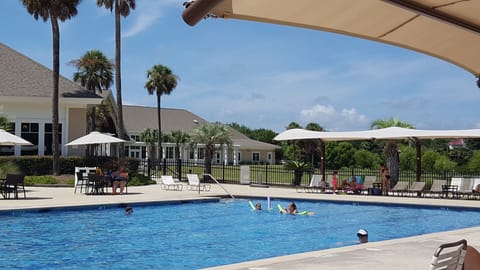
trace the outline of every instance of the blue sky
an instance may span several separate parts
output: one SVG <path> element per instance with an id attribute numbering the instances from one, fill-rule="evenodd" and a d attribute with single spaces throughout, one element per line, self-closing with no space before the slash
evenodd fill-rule
<path id="1" fill-rule="evenodd" d="M 149 95 L 144 87 L 147 70 L 156 64 L 167 65 L 180 79 L 177 87 L 169 96 L 162 96 L 162 107 L 186 109 L 209 121 L 236 122 L 251 128 L 268 128 L 280 133 L 292 120 L 304 125 L 315 121 L 330 131 L 367 130 L 373 120 L 394 117 L 407 122 L 420 129 L 457 129 L 480 128 L 480 92 L 475 83 L 475 77 L 463 69 L 438 59 L 397 47 L 330 33 L 298 28 L 237 20 L 207 19 L 190 28 L 181 18 L 183 0 L 137 0 L 137 8 L 126 18 L 122 20 L 122 91 L 124 104 L 156 107 L 156 98 Z M 78 15 L 71 20 L 61 24 L 61 75 L 71 79 L 75 68 L 67 64 L 71 60 L 80 58 L 87 50 L 99 49 L 110 58 L 114 59 L 114 18 L 110 11 L 96 6 L 96 0 L 83 0 L 78 8 Z M 50 22 L 35 21 L 18 0 L 10 0 L 1 2 L 0 17 L 0 41 L 48 67 L 52 67 L 52 43 Z"/>

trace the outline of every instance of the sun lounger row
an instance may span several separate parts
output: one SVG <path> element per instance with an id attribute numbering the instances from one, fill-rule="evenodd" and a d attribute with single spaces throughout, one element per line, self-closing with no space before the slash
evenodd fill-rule
<path id="1" fill-rule="evenodd" d="M 427 197 L 432 198 L 453 198 L 476 199 L 480 199 L 480 178 L 452 178 L 449 184 L 447 180 L 433 180 L 432 184 L 429 190 L 425 190 L 426 184 L 425 182 L 414 182 L 410 185 L 408 181 L 398 181 L 395 186 L 388 191 L 388 195 L 393 196 Z M 342 187 L 340 182 L 336 191 L 334 191 L 332 180 L 332 175 L 328 175 L 325 182 L 322 175 L 314 174 L 308 186 L 301 186 L 297 187 L 297 192 L 316 193 L 327 193 L 340 192 L 358 194 L 372 194 L 379 195 L 382 193 L 374 192 L 381 184 L 377 182 L 376 176 L 365 176 L 365 179 L 361 185 L 357 186 L 357 189 L 350 189 L 348 187 Z M 361 179 L 356 181 L 361 183 Z"/>
<path id="2" fill-rule="evenodd" d="M 201 183 L 199 178 L 197 174 L 187 174 L 187 179 L 188 181 L 187 186 L 188 190 L 196 191 L 200 190 L 201 191 L 210 191 L 211 187 L 211 185 L 206 183 Z M 183 183 L 174 180 L 172 176 L 168 175 L 162 175 L 160 179 L 161 181 L 158 183 L 160 184 L 162 189 L 164 190 L 173 191 L 181 191 L 183 188 Z"/>

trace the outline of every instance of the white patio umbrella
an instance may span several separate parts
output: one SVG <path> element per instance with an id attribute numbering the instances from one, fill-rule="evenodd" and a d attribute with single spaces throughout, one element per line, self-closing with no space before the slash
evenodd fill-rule
<path id="1" fill-rule="evenodd" d="M 67 145 L 65 146 L 87 145 L 100 145 L 100 147 L 102 147 L 102 145 L 115 143 L 119 143 L 126 142 L 125 140 L 106 134 L 95 131 L 93 131 L 86 135 L 76 139 L 64 145 Z M 106 147 L 103 151 L 102 148 L 94 150 L 96 151 L 94 155 L 100 154 L 97 152 L 99 150 L 102 154 Z"/>
<path id="2" fill-rule="evenodd" d="M 25 145 L 33 145 L 33 144 L 26 140 L 20 137 L 15 135 L 8 132 L 3 129 L 0 129 L 0 145 L 5 146 Z"/>
<path id="3" fill-rule="evenodd" d="M 95 131 L 93 131 L 86 135 L 78 138 L 64 145 L 68 146 L 79 145 L 100 144 L 113 143 L 117 143 L 126 142 L 125 140 L 106 134 Z"/>

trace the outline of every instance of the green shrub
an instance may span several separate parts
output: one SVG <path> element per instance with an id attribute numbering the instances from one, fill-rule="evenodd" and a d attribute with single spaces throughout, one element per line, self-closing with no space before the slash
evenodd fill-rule
<path id="1" fill-rule="evenodd" d="M 152 180 L 147 176 L 142 175 L 140 174 L 136 174 L 128 180 L 128 185 L 131 186 L 141 186 L 146 185 L 155 184 L 156 182 Z"/>
<path id="2" fill-rule="evenodd" d="M 14 174 L 16 173 L 20 173 L 20 169 L 19 168 L 14 162 L 10 161 L 5 161 L 7 162 L 0 163 L 0 178 L 4 179 L 6 176 L 6 174 L 10 173 Z"/>
<path id="3" fill-rule="evenodd" d="M 26 186 L 30 186 L 36 184 L 58 184 L 58 180 L 55 177 L 51 176 L 25 176 L 24 183 Z"/>

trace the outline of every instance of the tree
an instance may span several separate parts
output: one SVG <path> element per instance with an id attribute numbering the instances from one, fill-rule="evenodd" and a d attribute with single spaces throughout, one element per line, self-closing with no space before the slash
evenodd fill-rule
<path id="1" fill-rule="evenodd" d="M 358 150 L 354 153 L 355 165 L 361 168 L 373 168 L 378 167 L 381 161 L 381 159 L 378 155 L 378 154 L 362 149 Z"/>
<path id="2" fill-rule="evenodd" d="M 222 149 L 223 145 L 231 146 L 232 142 L 230 132 L 226 126 L 219 123 L 212 124 L 206 124 L 194 129 L 191 135 L 191 141 L 196 144 L 205 144 L 205 165 L 206 173 L 211 173 L 211 163 L 216 149 Z"/>
<path id="3" fill-rule="evenodd" d="M 397 183 L 399 176 L 399 153 L 397 147 L 396 141 L 388 141 L 384 149 L 385 149 L 387 167 L 389 170 L 391 178 L 390 179 L 390 185 L 393 186 Z M 392 127 L 415 128 L 411 124 L 399 120 L 392 117 L 392 118 L 386 120 L 382 119 L 375 120 L 371 124 L 372 129 Z M 420 149 L 418 149 L 421 145 L 417 144 L 417 149 L 420 153 Z M 417 168 L 417 173 L 421 173 L 418 170 L 421 168 Z"/>
<path id="4" fill-rule="evenodd" d="M 159 138 L 158 143 L 159 151 L 161 151 L 162 147 L 162 140 L 161 117 L 161 96 L 165 94 L 165 95 L 169 95 L 177 85 L 178 78 L 168 67 L 158 64 L 147 71 L 147 81 L 145 87 L 150 95 L 156 93 L 157 97 L 157 110 L 158 130 Z M 159 152 L 159 158 L 161 158 L 161 153 Z"/>
<path id="5" fill-rule="evenodd" d="M 327 142 L 326 147 L 327 151 L 326 158 L 328 161 L 329 168 L 336 169 L 343 167 L 349 167 L 355 165 L 355 150 L 352 144 L 348 142 Z"/>
<path id="6" fill-rule="evenodd" d="M 295 122 L 291 122 L 286 128 L 287 130 L 297 128 L 302 128 L 301 125 Z"/>
<path id="7" fill-rule="evenodd" d="M 60 54 L 60 35 L 58 21 L 59 20 L 63 22 L 74 17 L 77 13 L 77 7 L 80 1 L 81 0 L 45 0 L 41 1 L 35 0 L 22 0 L 22 3 L 27 10 L 37 21 L 40 16 L 44 22 L 50 19 L 52 29 L 53 45 L 53 83 L 52 106 L 52 140 L 53 162 L 52 166 L 54 175 L 58 175 L 60 170 L 59 167 L 59 157 L 60 153 L 59 148 L 59 85 L 60 68 L 59 66 Z"/>
<path id="8" fill-rule="evenodd" d="M 10 122 L 8 118 L 4 116 L 0 116 L 0 129 L 5 129 L 3 130 L 8 131 L 10 127 Z"/>
<path id="9" fill-rule="evenodd" d="M 180 147 L 184 145 L 188 142 L 190 138 L 189 134 L 180 130 L 176 130 L 178 131 L 172 131 L 170 135 L 172 138 L 172 139 L 176 146 L 175 147 L 175 155 L 177 159 L 183 158 L 180 155 Z"/>
<path id="10" fill-rule="evenodd" d="M 147 144 L 148 148 L 149 158 L 151 159 L 155 159 L 155 144 L 158 140 L 158 130 L 148 128 L 144 130 L 140 135 L 141 140 Z"/>
<path id="11" fill-rule="evenodd" d="M 84 87 L 92 93 L 101 92 L 110 88 L 110 87 L 113 82 L 113 64 L 100 50 L 89 50 L 79 59 L 70 61 L 71 64 L 75 66 L 77 70 L 73 75 L 73 80 L 80 83 Z M 92 106 L 87 114 L 87 133 L 96 130 L 96 106 Z"/>
<path id="12" fill-rule="evenodd" d="M 135 9 L 135 0 L 97 0 L 97 6 L 101 7 L 103 6 L 111 11 L 111 13 L 114 8 L 115 16 L 115 83 L 116 89 L 117 111 L 117 133 L 120 138 L 125 138 L 124 130 L 123 115 L 122 93 L 121 90 L 121 16 L 126 17 L 130 14 L 130 11 Z M 125 154 L 123 150 L 123 142 L 121 145 L 120 157 L 124 157 Z"/>

